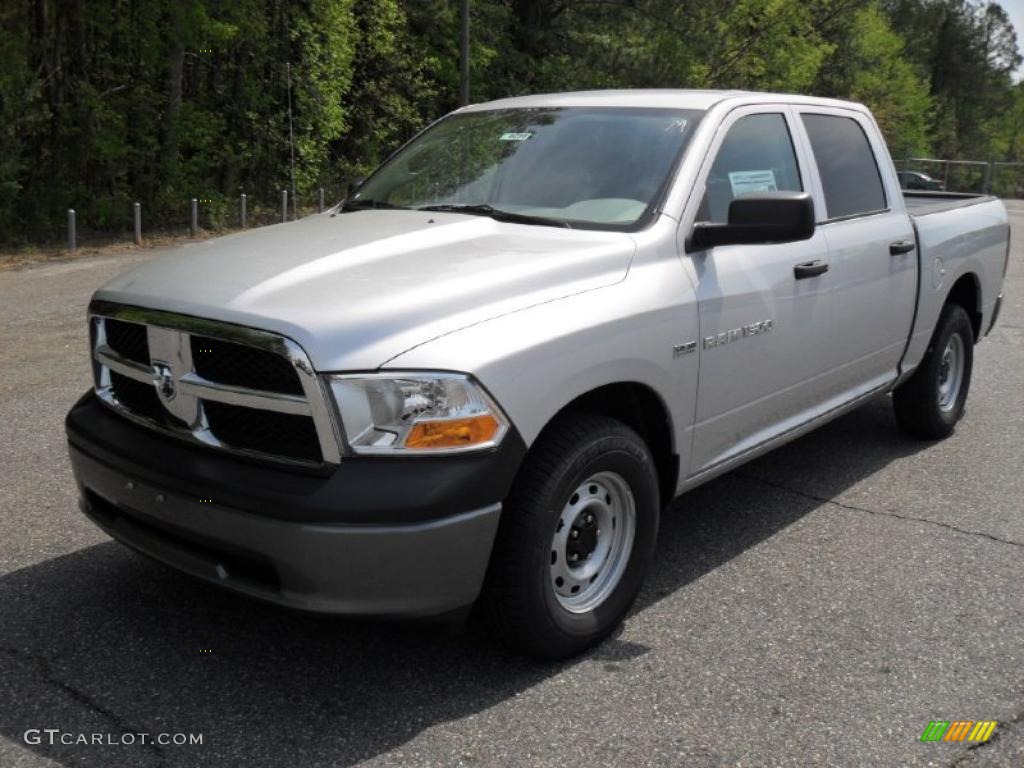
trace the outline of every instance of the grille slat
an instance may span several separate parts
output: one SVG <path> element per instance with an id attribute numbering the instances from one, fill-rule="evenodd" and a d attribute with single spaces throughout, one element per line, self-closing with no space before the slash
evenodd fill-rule
<path id="1" fill-rule="evenodd" d="M 195 372 L 209 381 L 277 393 L 303 395 L 302 385 L 294 368 L 286 358 L 269 351 L 238 343 L 202 336 L 191 336 L 191 347 Z"/>

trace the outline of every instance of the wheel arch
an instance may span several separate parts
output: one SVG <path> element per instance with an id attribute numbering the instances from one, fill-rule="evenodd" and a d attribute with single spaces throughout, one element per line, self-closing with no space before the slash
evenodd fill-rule
<path id="1" fill-rule="evenodd" d="M 571 411 L 576 411 L 607 416 L 625 423 L 637 432 L 646 443 L 654 459 L 658 479 L 661 504 L 666 505 L 674 497 L 679 475 L 679 456 L 674 445 L 672 416 L 663 398 L 650 385 L 635 381 L 617 381 L 598 386 L 578 395 L 555 412 L 547 421 L 541 431 L 541 436 L 557 418 Z"/>
<path id="2" fill-rule="evenodd" d="M 953 303 L 961 306 L 967 313 L 971 322 L 975 344 L 982 338 L 982 322 L 983 316 L 981 294 L 981 283 L 977 275 L 971 270 L 960 275 L 952 285 L 943 304 Z"/>

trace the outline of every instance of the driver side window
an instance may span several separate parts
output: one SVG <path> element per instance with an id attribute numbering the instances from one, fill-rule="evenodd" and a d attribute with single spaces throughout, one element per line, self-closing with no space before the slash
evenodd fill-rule
<path id="1" fill-rule="evenodd" d="M 734 122 L 722 143 L 707 179 L 705 190 L 697 220 L 702 222 L 727 223 L 729 203 L 742 194 L 776 191 L 803 191 L 797 160 L 785 118 L 781 113 L 747 115 Z"/>

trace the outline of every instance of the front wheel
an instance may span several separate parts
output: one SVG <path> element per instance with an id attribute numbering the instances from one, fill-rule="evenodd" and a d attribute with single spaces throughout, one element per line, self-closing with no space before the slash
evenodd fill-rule
<path id="1" fill-rule="evenodd" d="M 893 392 L 893 400 L 897 421 L 904 430 L 914 436 L 926 439 L 940 439 L 951 434 L 964 409 L 972 373 L 974 336 L 970 320 L 965 310 L 957 304 L 947 304 L 942 310 L 935 333 L 923 359 L 913 375 Z"/>
<path id="2" fill-rule="evenodd" d="M 565 415 L 553 422 L 531 450 L 504 506 L 498 536 L 479 607 L 501 640 L 541 658 L 564 658 L 580 652 L 602 640 L 620 624 L 639 591 L 656 540 L 659 511 L 657 475 L 649 449 L 637 433 L 619 421 L 601 416 L 580 413 Z"/>

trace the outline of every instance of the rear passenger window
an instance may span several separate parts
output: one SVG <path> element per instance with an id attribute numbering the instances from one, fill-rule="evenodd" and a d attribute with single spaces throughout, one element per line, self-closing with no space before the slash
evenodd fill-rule
<path id="1" fill-rule="evenodd" d="M 727 223 L 729 205 L 733 199 L 744 194 L 772 191 L 803 191 L 798 165 L 788 127 L 782 113 L 748 115 L 740 118 L 730 128 L 718 151 L 707 180 L 705 194 L 697 220 L 715 223 Z"/>
<path id="2" fill-rule="evenodd" d="M 865 133 L 857 121 L 850 118 L 826 115 L 804 114 L 802 118 L 810 141 L 823 186 L 828 217 L 832 219 L 882 210 L 888 207 L 877 163 Z"/>

